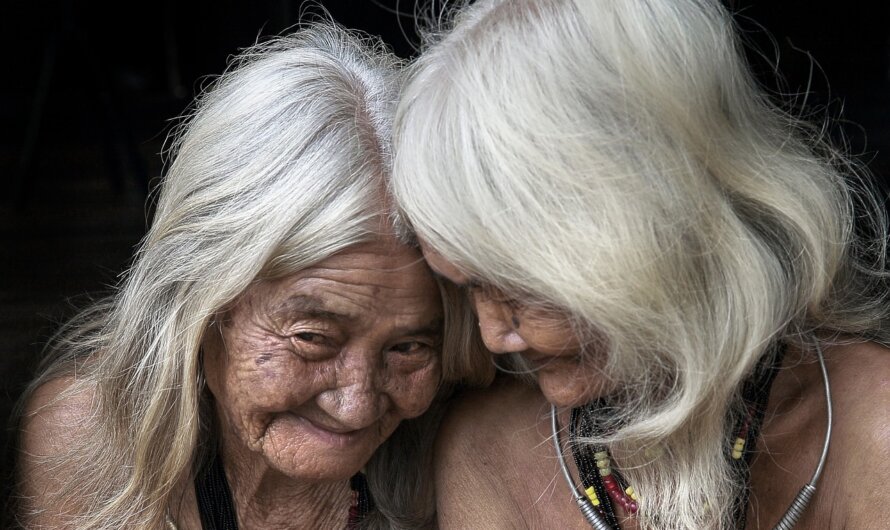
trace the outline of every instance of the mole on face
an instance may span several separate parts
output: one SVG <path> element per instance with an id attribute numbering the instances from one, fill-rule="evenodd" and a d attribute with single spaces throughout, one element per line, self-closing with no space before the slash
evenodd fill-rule
<path id="1" fill-rule="evenodd" d="M 272 358 L 272 354 L 270 353 L 262 353 L 257 357 L 255 361 L 258 366 L 262 365 L 266 363 Z"/>
<path id="2" fill-rule="evenodd" d="M 520 328 L 521 323 L 517 316 L 513 315 L 512 317 L 511 315 L 511 320 L 513 327 L 517 329 Z"/>

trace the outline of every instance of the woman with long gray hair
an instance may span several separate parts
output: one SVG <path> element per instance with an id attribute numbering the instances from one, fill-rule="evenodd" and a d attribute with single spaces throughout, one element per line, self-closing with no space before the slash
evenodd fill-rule
<path id="1" fill-rule="evenodd" d="M 384 181 L 390 170 L 390 128 L 399 83 L 398 62 L 376 41 L 354 35 L 330 24 L 319 24 L 247 49 L 202 96 L 175 135 L 153 223 L 115 296 L 85 312 L 60 333 L 49 360 L 25 396 L 21 422 L 17 518 L 24 527 L 95 529 L 148 528 L 299 528 L 422 527 L 432 508 L 415 500 L 432 497 L 422 474 L 426 429 L 418 420 L 440 391 L 440 351 L 456 345 L 442 330 L 451 318 L 448 289 L 437 284 L 384 197 Z"/>
<path id="2" fill-rule="evenodd" d="M 495 379 L 491 387 L 462 394 L 445 418 L 435 450 L 440 528 L 724 529 L 729 528 L 889 528 L 885 478 L 890 472 L 890 447 L 886 412 L 890 407 L 890 337 L 886 258 L 886 223 L 881 203 L 849 160 L 822 140 L 823 133 L 783 111 L 760 90 L 745 63 L 731 17 L 718 0 L 480 0 L 458 11 L 451 28 L 436 35 L 410 72 L 396 116 L 392 192 L 414 229 L 432 269 L 465 289 L 476 310 L 481 337 L 494 356 L 466 349 L 460 359 L 468 380 Z"/>

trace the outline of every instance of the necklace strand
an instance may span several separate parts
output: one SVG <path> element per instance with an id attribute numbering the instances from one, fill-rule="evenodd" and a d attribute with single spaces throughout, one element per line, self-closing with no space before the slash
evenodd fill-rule
<path id="1" fill-rule="evenodd" d="M 608 410 L 604 399 L 585 406 L 572 409 L 570 423 L 571 448 L 581 480 L 583 492 L 575 490 L 576 501 L 588 522 L 597 530 L 621 530 L 612 503 L 620 505 L 629 516 L 637 512 L 638 506 L 635 491 L 611 465 L 611 459 L 605 446 L 590 447 L 573 441 L 606 431 L 596 424 L 594 410 Z M 777 348 L 773 354 L 764 356 L 751 377 L 743 386 L 742 397 L 744 408 L 727 455 L 735 470 L 746 485 L 749 481 L 753 451 L 763 419 L 771 387 L 785 352 L 784 345 Z M 824 381 L 829 424 L 823 449 L 823 454 L 812 480 L 798 494 L 775 529 L 789 530 L 798 519 L 815 490 L 814 485 L 822 469 L 830 437 L 832 412 L 830 390 L 821 347 L 815 343 Z M 575 489 L 563 457 L 555 407 L 551 407 L 551 419 L 555 445 L 563 473 L 570 486 Z M 736 528 L 745 528 L 749 488 L 743 487 L 734 507 Z"/>

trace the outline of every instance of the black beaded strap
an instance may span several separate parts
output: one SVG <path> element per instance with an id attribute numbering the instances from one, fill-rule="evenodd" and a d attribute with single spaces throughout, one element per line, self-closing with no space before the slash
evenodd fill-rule
<path id="1" fill-rule="evenodd" d="M 374 504 L 367 484 L 367 480 L 364 474 L 360 472 L 353 475 L 350 481 L 350 486 L 353 493 L 353 501 L 349 511 L 349 515 L 346 528 L 350 530 L 359 528 L 361 522 L 370 511 L 374 510 Z"/>
<path id="2" fill-rule="evenodd" d="M 229 485 L 227 481 L 220 451 L 216 451 L 214 457 L 206 468 L 195 479 L 195 490 L 201 522 L 203 530 L 238 530 L 236 513 Z"/>
<path id="3" fill-rule="evenodd" d="M 763 357 L 758 364 L 752 377 L 744 384 L 742 392 L 743 401 L 748 408 L 750 427 L 745 434 L 745 446 L 742 457 L 734 461 L 736 471 L 745 485 L 735 505 L 735 514 L 736 528 L 743 530 L 746 526 L 746 519 L 750 493 L 750 476 L 751 466 L 767 406 L 771 389 L 776 376 L 784 358 L 787 348 L 787 344 L 781 343 L 775 346 L 774 350 Z"/>
<path id="4" fill-rule="evenodd" d="M 600 514 L 613 529 L 620 529 L 618 521 L 602 480 L 597 470 L 596 464 L 589 449 L 576 442 L 579 437 L 589 437 L 593 435 L 595 428 L 591 419 L 592 415 L 583 409 L 604 406 L 604 400 L 582 407 L 571 409 L 570 431 L 572 454 L 579 472 L 580 478 L 584 489 L 592 487 L 600 503 L 596 508 Z"/>

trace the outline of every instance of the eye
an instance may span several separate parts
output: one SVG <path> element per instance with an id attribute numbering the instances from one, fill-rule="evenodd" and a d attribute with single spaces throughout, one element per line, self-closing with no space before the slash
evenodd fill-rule
<path id="1" fill-rule="evenodd" d="M 319 360 L 328 358 L 339 351 L 339 341 L 336 333 L 321 333 L 309 331 L 300 331 L 292 334 L 289 338 L 295 353 L 304 358 L 311 360 Z"/>
<path id="2" fill-rule="evenodd" d="M 322 345 L 326 343 L 327 339 L 324 335 L 316 333 L 308 332 L 301 332 L 293 335 L 293 338 L 301 342 L 316 345 Z"/>
<path id="3" fill-rule="evenodd" d="M 431 345 L 418 341 L 409 341 L 395 344 L 389 348 L 391 351 L 402 354 L 414 354 L 423 352 L 429 349 Z"/>

